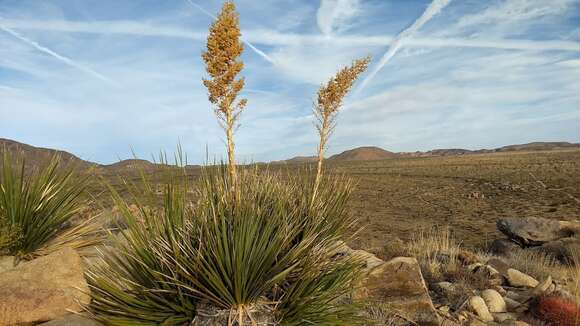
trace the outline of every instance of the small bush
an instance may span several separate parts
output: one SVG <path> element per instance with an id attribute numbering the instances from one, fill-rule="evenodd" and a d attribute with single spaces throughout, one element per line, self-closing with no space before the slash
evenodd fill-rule
<path id="1" fill-rule="evenodd" d="M 55 156 L 48 165 L 42 168 L 28 171 L 22 159 L 13 160 L 7 150 L 4 150 L 2 165 L 0 172 L 0 244 L 0 250 L 19 259 L 29 259 L 58 250 L 65 246 L 80 248 L 98 243 L 99 239 L 94 236 L 98 230 L 97 226 L 88 221 L 75 226 L 70 221 L 82 209 L 82 203 L 80 197 L 84 189 L 85 179 L 74 174 L 72 169 L 61 168 L 59 158 Z"/>

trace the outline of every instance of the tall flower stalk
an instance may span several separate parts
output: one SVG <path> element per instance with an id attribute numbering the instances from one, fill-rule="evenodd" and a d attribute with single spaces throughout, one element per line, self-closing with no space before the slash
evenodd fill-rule
<path id="1" fill-rule="evenodd" d="M 367 69 L 371 59 L 370 57 L 361 58 L 354 61 L 351 66 L 342 69 L 324 85 L 318 90 L 318 98 L 313 109 L 317 121 L 316 126 L 319 136 L 319 142 L 317 154 L 318 158 L 317 165 L 317 171 L 312 198 L 313 202 L 318 192 L 323 172 L 323 165 L 324 155 L 328 140 L 335 126 L 337 113 L 342 106 L 344 99 L 361 73 Z"/>
<path id="2" fill-rule="evenodd" d="M 207 87 L 209 95 L 209 101 L 214 105 L 214 109 L 220 125 L 225 130 L 227 141 L 228 169 L 232 184 L 235 189 L 237 181 L 236 165 L 234 152 L 235 146 L 233 137 L 239 117 L 247 103 L 247 99 L 237 99 L 245 84 L 244 77 L 237 78 L 245 64 L 239 59 L 244 49 L 240 37 L 239 15 L 233 2 L 229 1 L 224 4 L 221 12 L 214 23 L 210 26 L 209 35 L 207 39 L 207 50 L 202 53 L 209 79 L 203 79 L 203 84 Z"/>

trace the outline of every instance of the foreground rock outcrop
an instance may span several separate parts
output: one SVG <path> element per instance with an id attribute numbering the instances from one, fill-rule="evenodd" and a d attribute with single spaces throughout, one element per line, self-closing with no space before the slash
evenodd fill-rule
<path id="1" fill-rule="evenodd" d="M 367 278 L 364 280 L 361 288 L 356 291 L 355 298 L 376 302 L 387 306 L 405 320 L 413 322 L 420 325 L 440 325 L 441 321 L 434 307 L 430 297 L 418 263 L 415 258 L 402 257 L 398 257 L 377 266 L 371 270 Z"/>
<path id="2" fill-rule="evenodd" d="M 74 249 L 68 248 L 31 261 L 22 263 L 17 266 L 0 273 L 0 326 L 28 323 L 35 323 L 57 319 L 65 317 L 72 312 L 81 312 L 82 305 L 90 303 L 89 289 L 83 273 L 83 266 L 82 259 Z"/>

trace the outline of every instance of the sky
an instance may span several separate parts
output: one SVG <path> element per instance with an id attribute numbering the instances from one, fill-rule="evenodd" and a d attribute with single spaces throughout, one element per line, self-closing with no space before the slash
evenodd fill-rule
<path id="1" fill-rule="evenodd" d="M 404 152 L 441 148 L 488 148 L 535 141 L 580 141 L 580 0 L 237 0 L 245 51 L 243 56 L 246 87 L 242 95 L 249 100 L 235 135 L 238 158 L 245 162 L 280 160 L 299 155 L 313 155 L 318 145 L 312 109 L 317 89 L 339 69 L 359 57 L 373 55 L 373 61 L 345 101 L 327 151 L 329 155 L 367 144 Z M 192 163 L 200 163 L 211 157 L 225 156 L 224 134 L 217 122 L 201 81 L 206 76 L 200 55 L 204 48 L 208 28 L 223 3 L 217 0 L 0 0 L 0 136 L 32 145 L 65 150 L 87 160 L 107 164 L 136 155 L 146 159 L 162 150 L 172 153 L 179 142 Z"/>

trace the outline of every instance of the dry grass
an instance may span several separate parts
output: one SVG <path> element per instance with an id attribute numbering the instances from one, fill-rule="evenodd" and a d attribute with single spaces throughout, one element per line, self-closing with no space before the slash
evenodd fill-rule
<path id="1" fill-rule="evenodd" d="M 451 235 L 451 231 L 447 228 L 441 229 L 433 228 L 426 230 L 422 230 L 415 235 L 407 246 L 406 253 L 410 256 L 416 257 L 420 263 L 424 276 L 432 281 L 442 281 L 445 274 L 457 272 L 461 264 L 457 257 L 460 250 L 460 246 Z"/>

